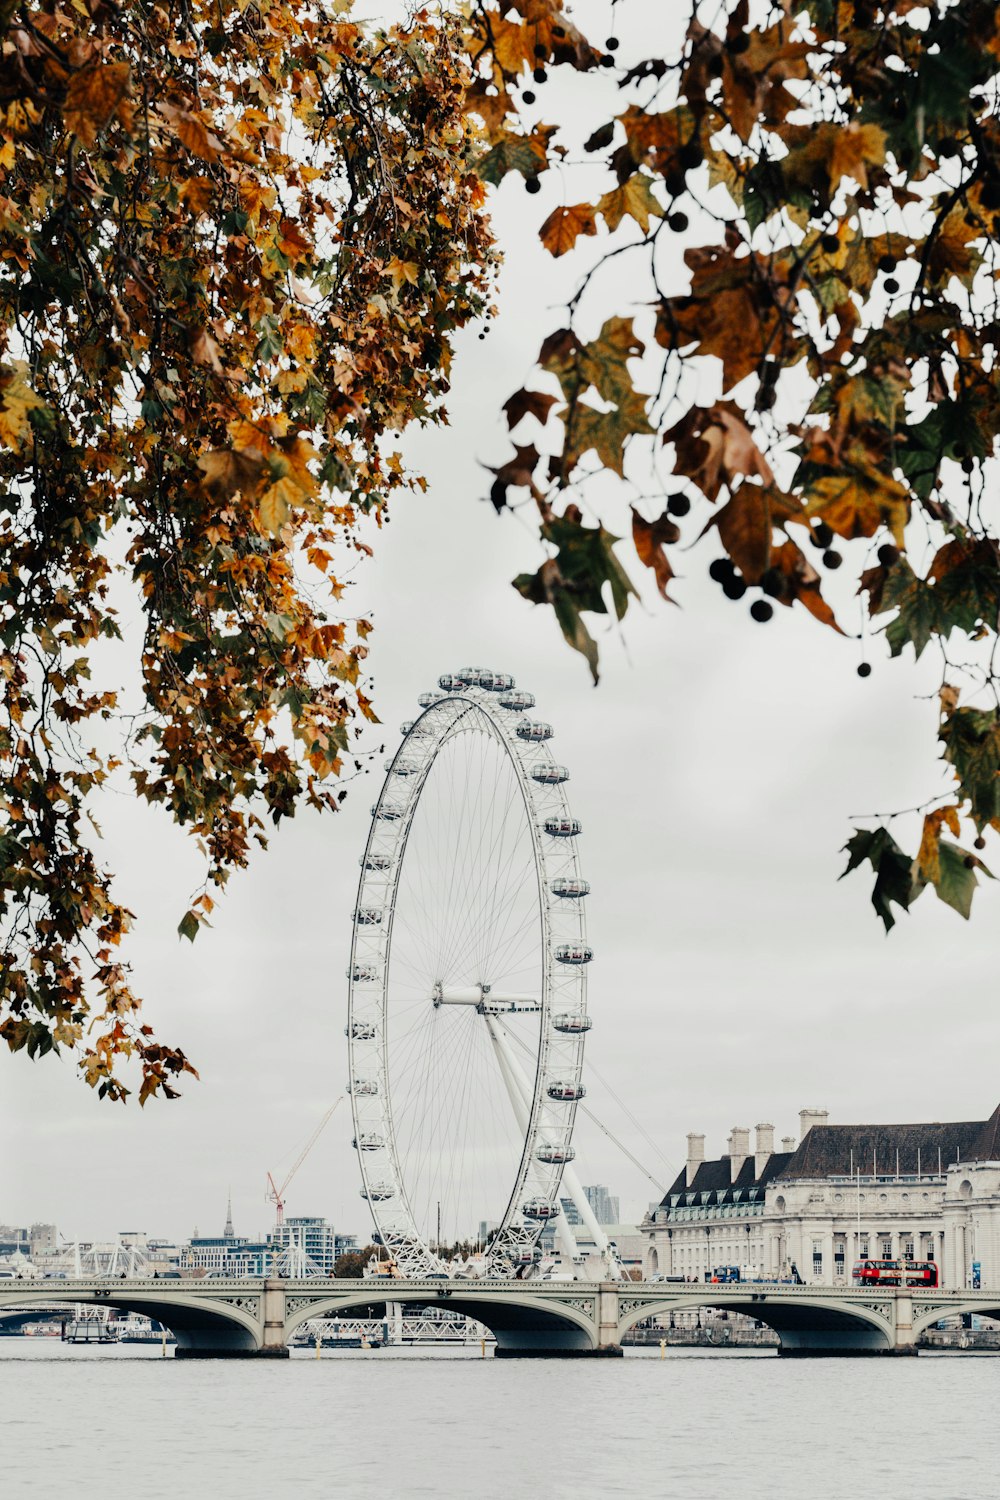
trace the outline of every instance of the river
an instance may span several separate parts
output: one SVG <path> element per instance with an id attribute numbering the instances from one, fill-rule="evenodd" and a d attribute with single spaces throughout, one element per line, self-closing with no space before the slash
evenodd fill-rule
<path id="1" fill-rule="evenodd" d="M 1000 1481 L 1000 1358 L 970 1354 L 902 1358 L 782 1360 L 768 1354 L 717 1354 L 700 1350 L 630 1351 L 623 1360 L 496 1361 L 475 1351 L 378 1351 L 296 1352 L 289 1361 L 177 1362 L 154 1347 L 76 1348 L 37 1338 L 0 1338 L 0 1495 L 14 1500 L 313 1500 L 435 1496 L 439 1500 L 497 1500 L 536 1494 L 568 1500 L 841 1500 L 994 1500 Z"/>

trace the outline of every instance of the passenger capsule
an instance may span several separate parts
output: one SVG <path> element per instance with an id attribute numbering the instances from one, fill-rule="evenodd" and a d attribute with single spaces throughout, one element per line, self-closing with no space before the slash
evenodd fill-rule
<path id="1" fill-rule="evenodd" d="M 406 809 L 398 804 L 388 803 L 374 804 L 371 809 L 371 814 L 376 820 L 392 822 L 401 820 L 405 815 Z"/>
<path id="2" fill-rule="evenodd" d="M 469 687 L 480 687 L 485 685 L 485 681 L 492 681 L 494 674 L 487 669 L 479 667 L 461 668 L 454 676 L 459 684 Z"/>
<path id="3" fill-rule="evenodd" d="M 591 888 L 589 882 L 583 879 L 578 879 L 562 877 L 556 877 L 550 884 L 550 889 L 555 896 L 565 899 L 581 899 L 590 893 Z"/>
<path id="4" fill-rule="evenodd" d="M 506 693 L 500 698 L 500 707 L 516 712 L 523 712 L 534 707 L 536 703 L 534 695 L 528 692 L 518 690 Z"/>
<path id="5" fill-rule="evenodd" d="M 553 732 L 551 725 L 540 721 L 526 721 L 517 725 L 515 732 L 518 738 L 526 742 L 537 743 L 551 739 Z"/>
<path id="6" fill-rule="evenodd" d="M 358 861 L 365 870 L 376 872 L 384 871 L 390 868 L 392 864 L 392 856 L 370 852 Z"/>
<path id="7" fill-rule="evenodd" d="M 544 762 L 539 762 L 530 769 L 531 778 L 536 782 L 542 785 L 559 785 L 569 780 L 569 770 L 565 766 Z"/>
<path id="8" fill-rule="evenodd" d="M 566 944 L 558 946 L 555 950 L 555 957 L 558 962 L 570 965 L 583 965 L 592 961 L 593 951 L 589 946 L 582 944 Z"/>
<path id="9" fill-rule="evenodd" d="M 347 1093 L 356 1096 L 376 1096 L 379 1091 L 377 1080 L 354 1078 L 347 1086 Z"/>
<path id="10" fill-rule="evenodd" d="M 581 1100 L 586 1095 L 586 1087 L 581 1083 L 576 1083 L 565 1081 L 557 1081 L 548 1085 L 547 1090 L 548 1097 L 559 1102 L 571 1102 Z"/>
<path id="11" fill-rule="evenodd" d="M 555 1030 L 560 1033 L 570 1035 L 577 1035 L 585 1033 L 592 1029 L 593 1023 L 592 1018 L 587 1015 L 571 1013 L 562 1013 L 554 1015 L 552 1024 Z"/>
<path id="12" fill-rule="evenodd" d="M 345 1035 L 353 1040 L 365 1041 L 375 1039 L 375 1027 L 369 1023 L 355 1021 L 345 1028 Z"/>
<path id="13" fill-rule="evenodd" d="M 381 925 L 383 914 L 382 909 L 370 907 L 359 907 L 356 912 L 352 914 L 356 925 L 363 926 L 376 926 Z"/>
<path id="14" fill-rule="evenodd" d="M 418 697 L 418 703 L 421 708 L 427 709 L 444 700 L 445 695 L 439 692 L 423 692 Z"/>
<path id="15" fill-rule="evenodd" d="M 391 1199 L 395 1194 L 395 1189 L 392 1184 L 384 1182 L 371 1183 L 367 1188 L 361 1188 L 360 1193 L 363 1199 L 372 1202 L 381 1202 Z"/>
<path id="16" fill-rule="evenodd" d="M 375 965 L 357 963 L 347 970 L 347 977 L 355 983 L 372 983 L 378 980 L 378 969 Z"/>
<path id="17" fill-rule="evenodd" d="M 514 678 L 510 674 L 494 672 L 490 674 L 490 681 L 480 683 L 486 690 L 496 693 L 506 693 L 514 688 Z"/>
<path id="18" fill-rule="evenodd" d="M 422 763 L 413 759 L 401 757 L 397 760 L 389 759 L 384 762 L 384 769 L 392 774 L 405 778 L 419 773 L 422 768 Z"/>
<path id="19" fill-rule="evenodd" d="M 456 675 L 452 674 L 445 674 L 438 678 L 438 684 L 443 693 L 449 694 L 461 688 L 462 683 Z"/>
<path id="20" fill-rule="evenodd" d="M 566 1164 L 573 1161 L 576 1155 L 575 1148 L 568 1144 L 564 1145 L 542 1142 L 536 1150 L 536 1158 L 543 1163 L 552 1164 Z"/>
<path id="21" fill-rule="evenodd" d="M 376 1133 L 362 1133 L 354 1138 L 352 1143 L 355 1149 L 361 1151 L 371 1151 L 383 1149 L 385 1142 L 383 1137 Z"/>
<path id="22" fill-rule="evenodd" d="M 544 830 L 549 836 L 561 838 L 574 837 L 581 833 L 582 826 L 579 820 L 574 818 L 549 818 L 544 823 Z"/>
<path id="23" fill-rule="evenodd" d="M 539 1197 L 535 1197 L 528 1200 L 522 1204 L 522 1212 L 526 1218 L 543 1221 L 553 1219 L 558 1216 L 561 1211 L 559 1203 Z"/>

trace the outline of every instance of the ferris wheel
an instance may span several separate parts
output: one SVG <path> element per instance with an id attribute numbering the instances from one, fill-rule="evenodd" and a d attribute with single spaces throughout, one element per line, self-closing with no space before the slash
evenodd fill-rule
<path id="1" fill-rule="evenodd" d="M 586 972 L 593 955 L 585 937 L 584 899 L 591 888 L 581 875 L 577 847 L 581 824 L 571 815 L 564 789 L 570 773 L 550 753 L 551 726 L 531 715 L 536 701 L 504 674 L 473 667 L 439 679 L 439 690 L 420 695 L 421 716 L 407 725 L 374 807 L 353 917 L 347 1034 L 354 1138 L 366 1198 L 380 1238 L 406 1276 L 445 1270 L 443 1248 L 457 1243 L 486 1244 L 489 1273 L 504 1275 L 532 1261 L 541 1231 L 560 1216 L 560 1179 L 575 1155 L 571 1140 L 577 1104 L 586 1091 L 581 1079 L 585 1035 L 592 1025 L 586 1007 Z"/>

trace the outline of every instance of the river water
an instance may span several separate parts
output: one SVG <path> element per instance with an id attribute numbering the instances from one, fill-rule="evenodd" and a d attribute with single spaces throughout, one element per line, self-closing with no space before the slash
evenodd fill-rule
<path id="1" fill-rule="evenodd" d="M 971 1354 L 903 1358 L 782 1360 L 768 1354 L 630 1351 L 623 1360 L 496 1361 L 475 1351 L 346 1351 L 294 1354 L 289 1361 L 177 1362 L 154 1347 L 76 1348 L 37 1338 L 0 1338 L 0 1496 L 17 1500 L 320 1500 L 376 1496 L 495 1500 L 534 1495 L 580 1500 L 625 1496 L 640 1500 L 991 1500 L 1000 1490 L 1000 1359 Z"/>

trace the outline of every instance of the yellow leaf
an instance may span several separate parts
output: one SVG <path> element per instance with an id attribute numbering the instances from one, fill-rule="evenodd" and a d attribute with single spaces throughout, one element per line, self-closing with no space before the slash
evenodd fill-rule
<path id="1" fill-rule="evenodd" d="M 290 517 L 293 504 L 302 501 L 302 488 L 291 475 L 284 475 L 266 490 L 259 503 L 258 511 L 262 527 L 272 535 L 277 535 Z"/>
<path id="2" fill-rule="evenodd" d="M 394 289 L 398 292 L 403 282 L 413 285 L 417 285 L 419 279 L 420 269 L 416 263 L 409 261 L 401 261 L 396 255 L 387 262 L 385 274 L 389 275 L 393 282 Z"/>
<path id="3" fill-rule="evenodd" d="M 882 524 L 888 525 L 897 544 L 902 547 L 910 508 L 909 495 L 905 488 L 892 478 L 882 475 L 866 478 L 850 473 L 825 476 L 809 486 L 806 510 L 807 515 L 821 517 L 837 534 L 847 539 L 872 536 Z"/>
<path id="4" fill-rule="evenodd" d="M 84 65 L 70 77 L 63 109 L 65 124 L 87 148 L 93 146 L 101 129 L 105 126 L 127 93 L 130 80 L 130 68 L 126 62 L 107 64 L 95 62 Z"/>
<path id="5" fill-rule="evenodd" d="M 940 843 L 942 824 L 945 824 L 956 838 L 960 835 L 960 821 L 957 807 L 952 805 L 934 810 L 925 816 L 920 847 L 918 853 L 916 862 L 918 876 L 927 883 L 937 885 L 941 877 L 940 854 Z"/>
<path id="6" fill-rule="evenodd" d="M 852 177 L 863 191 L 867 191 L 869 185 L 867 169 L 869 165 L 881 166 L 885 160 L 886 133 L 879 126 L 871 124 L 861 125 L 854 120 L 845 127 L 834 127 L 827 167 L 831 190 L 835 191 L 842 177 Z"/>
<path id="7" fill-rule="evenodd" d="M 28 414 L 31 410 L 43 408 L 45 404 L 29 384 L 29 366 L 22 361 L 13 361 L 0 370 L 0 442 L 18 452 L 32 433 Z"/>
<path id="8" fill-rule="evenodd" d="M 627 215 L 636 221 L 644 233 L 648 233 L 650 216 L 663 217 L 664 210 L 653 194 L 651 179 L 641 172 L 636 172 L 621 186 L 604 195 L 596 207 L 602 215 L 609 230 L 613 232 L 618 228 L 623 218 Z"/>

